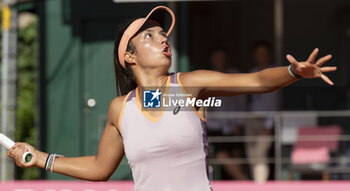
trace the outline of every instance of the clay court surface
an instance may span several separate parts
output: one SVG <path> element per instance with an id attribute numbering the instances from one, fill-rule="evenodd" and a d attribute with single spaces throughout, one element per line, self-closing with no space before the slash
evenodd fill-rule
<path id="1" fill-rule="evenodd" d="M 94 182 L 72 181 L 9 181 L 0 183 L 0 190 L 3 191 L 133 191 L 133 183 L 129 181 L 118 181 L 100 182 L 98 183 Z M 258 184 L 251 182 L 243 182 L 221 181 L 213 181 L 212 186 L 214 191 L 346 191 L 350 190 L 350 181 L 341 181 L 323 182 L 319 181 L 287 182 L 268 182 L 264 184 Z"/>

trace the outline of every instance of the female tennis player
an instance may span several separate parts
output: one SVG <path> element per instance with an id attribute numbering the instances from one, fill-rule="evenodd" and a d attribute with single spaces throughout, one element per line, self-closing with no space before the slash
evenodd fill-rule
<path id="1" fill-rule="evenodd" d="M 145 110 L 142 106 L 143 91 L 150 87 L 156 87 L 159 91 L 153 92 L 154 98 L 161 92 L 170 92 L 170 87 L 180 87 L 185 94 L 199 99 L 203 99 L 213 96 L 233 96 L 241 94 L 264 93 L 278 89 L 294 82 L 301 78 L 321 78 L 327 83 L 333 86 L 333 82 L 323 73 L 337 70 L 336 67 L 320 67 L 331 58 L 330 54 L 315 61 L 319 49 L 314 50 L 306 61 L 298 62 L 290 55 L 286 55 L 291 66 L 271 68 L 254 73 L 244 74 L 226 74 L 218 72 L 203 70 L 173 74 L 168 73 L 171 63 L 172 53 L 168 38 L 176 21 L 173 12 L 166 7 L 160 6 L 153 9 L 146 17 L 132 21 L 120 34 L 116 39 L 114 57 L 116 74 L 117 90 L 121 95 L 112 100 L 108 111 L 108 120 L 96 156 L 70 157 L 61 157 L 55 154 L 50 154 L 39 151 L 26 143 L 18 143 L 8 151 L 8 156 L 14 159 L 17 165 L 21 167 L 40 167 L 50 171 L 85 180 L 98 181 L 107 181 L 114 172 L 125 154 L 131 167 L 135 185 L 134 191 L 211 191 L 207 168 L 208 145 L 205 126 L 205 118 L 202 107 L 195 107 L 190 111 L 178 109 L 177 112 L 163 109 L 161 111 Z M 33 153 L 32 162 L 24 163 L 21 158 L 22 154 L 27 151 Z M 167 22 L 172 24 L 168 27 L 164 23 L 166 17 L 170 18 Z"/>

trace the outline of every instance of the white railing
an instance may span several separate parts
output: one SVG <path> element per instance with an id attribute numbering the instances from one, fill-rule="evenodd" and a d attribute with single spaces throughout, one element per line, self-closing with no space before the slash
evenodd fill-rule
<path id="1" fill-rule="evenodd" d="M 210 112 L 205 113 L 208 120 L 213 119 L 228 119 L 233 118 L 237 119 L 244 118 L 253 118 L 274 117 L 275 136 L 264 136 L 263 141 L 269 141 L 273 140 L 274 142 L 275 158 L 268 158 L 267 161 L 275 164 L 275 180 L 282 180 L 282 164 L 286 164 L 290 163 L 290 158 L 282 157 L 282 139 L 283 119 L 290 117 L 296 118 L 300 117 L 301 118 L 307 116 L 313 116 L 317 118 L 322 117 L 350 117 L 350 110 L 344 110 L 340 111 L 288 111 L 266 112 Z M 209 136 L 209 143 L 216 143 L 247 142 L 256 140 L 256 136 Z M 248 162 L 247 159 L 237 158 L 233 158 L 229 159 L 210 159 L 210 165 L 223 164 L 244 164 Z M 300 137 L 309 141 L 329 140 L 333 140 L 335 139 L 329 136 L 321 136 L 318 135 L 314 136 L 306 136 Z M 350 135 L 342 135 L 337 138 L 337 140 L 342 141 L 350 141 Z M 339 157 L 333 157 L 330 162 L 335 162 L 343 159 Z M 350 173 L 350 169 L 343 169 L 344 172 Z"/>

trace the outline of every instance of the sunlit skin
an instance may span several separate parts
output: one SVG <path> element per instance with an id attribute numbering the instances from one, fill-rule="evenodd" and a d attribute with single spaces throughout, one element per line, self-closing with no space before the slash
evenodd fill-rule
<path id="1" fill-rule="evenodd" d="M 146 23 L 144 27 L 140 30 L 146 29 L 139 33 L 131 40 L 135 47 L 136 47 L 136 51 L 132 54 L 127 52 L 125 55 L 125 60 L 130 63 L 136 77 L 136 80 L 139 85 L 138 87 L 142 87 L 153 86 L 157 87 L 162 86 L 167 78 L 168 72 L 171 65 L 171 54 L 170 50 L 167 52 L 163 52 L 166 47 L 170 47 L 165 31 L 158 25 L 154 23 Z"/>
<path id="2" fill-rule="evenodd" d="M 142 99 L 142 93 L 145 87 L 160 87 L 160 91 L 164 92 L 169 69 L 171 65 L 171 57 L 172 55 L 171 50 L 166 33 L 159 25 L 153 22 L 148 22 L 141 28 L 141 32 L 139 33 L 131 40 L 136 49 L 134 53 L 127 52 L 125 55 L 125 60 L 130 64 L 133 71 L 136 77 L 136 81 L 138 85 L 138 89 L 139 98 Z M 162 113 L 155 111 L 148 111 L 148 115 L 149 114 L 155 117 L 162 115 Z"/>
<path id="3" fill-rule="evenodd" d="M 190 93 L 194 97 L 204 98 L 210 96 L 233 96 L 242 94 L 261 93 L 269 92 L 283 87 L 298 80 L 290 75 L 286 66 L 284 67 L 269 68 L 255 73 L 243 74 L 226 74 L 218 72 L 205 70 L 198 70 L 190 72 L 181 73 L 179 77 L 184 87 L 198 87 L 187 89 L 187 93 Z M 118 166 L 124 155 L 123 139 L 117 130 L 118 123 L 123 101 L 126 96 L 119 96 L 112 100 L 109 107 L 107 124 L 101 139 L 98 150 L 96 155 L 80 157 L 64 157 L 55 160 L 54 172 L 85 180 L 98 181 L 105 181 L 109 179 Z M 129 63 L 136 77 L 136 81 L 140 92 L 144 86 L 162 87 L 166 82 L 168 75 L 168 70 L 171 64 L 171 54 L 169 50 L 164 52 L 165 48 L 169 43 L 163 29 L 154 23 L 147 23 L 137 35 L 132 40 L 136 48 L 136 53 L 125 53 L 125 60 Z M 337 67 L 320 67 L 325 63 L 331 59 L 331 54 L 316 60 L 317 54 L 319 50 L 315 49 L 306 61 L 302 62 L 298 62 L 293 56 L 287 54 L 287 59 L 293 66 L 296 73 L 305 78 L 322 78 L 327 84 L 334 85 L 324 73 L 328 72 L 335 71 Z M 16 164 L 20 167 L 37 167 L 44 168 L 46 159 L 48 154 L 38 150 L 26 143 L 15 143 L 17 144 L 8 151 L 8 156 L 14 159 Z M 33 157 L 31 163 L 24 163 L 21 158 L 22 154 L 27 151 L 33 152 Z M 196 108 L 201 112 L 204 108 Z"/>

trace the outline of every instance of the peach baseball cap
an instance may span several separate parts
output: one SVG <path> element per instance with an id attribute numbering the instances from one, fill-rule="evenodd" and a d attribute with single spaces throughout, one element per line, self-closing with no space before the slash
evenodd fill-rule
<path id="1" fill-rule="evenodd" d="M 120 64 L 125 68 L 125 64 L 124 55 L 126 51 L 130 38 L 132 38 L 144 24 L 147 20 L 153 20 L 159 23 L 164 29 L 168 33 L 165 35 L 169 36 L 174 26 L 175 22 L 175 16 L 171 9 L 167 7 L 163 6 L 158 6 L 153 9 L 150 12 L 145 18 L 140 18 L 132 22 L 125 31 L 120 41 L 118 49 L 118 56 Z M 169 14 L 171 18 L 171 23 L 168 29 L 169 30 L 166 30 L 165 25 L 165 19 L 167 14 Z"/>

